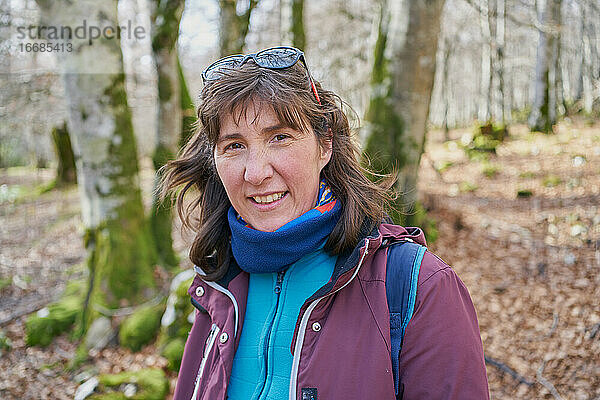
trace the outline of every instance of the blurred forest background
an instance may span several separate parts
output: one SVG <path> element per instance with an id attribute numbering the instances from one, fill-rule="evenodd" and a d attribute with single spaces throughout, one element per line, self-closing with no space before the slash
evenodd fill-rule
<path id="1" fill-rule="evenodd" d="M 180 222 L 152 195 L 156 170 L 174 156 L 193 130 L 196 98 L 202 86 L 201 70 L 221 56 L 283 44 L 303 48 L 312 76 L 337 93 L 354 108 L 357 137 L 373 168 L 383 173 L 398 167 L 398 186 L 405 214 L 393 216 L 400 223 L 425 227 L 430 248 L 452 265 L 469 288 L 478 312 L 492 399 L 600 399 L 600 1 L 594 0 L 105 0 L 0 0 L 0 399 L 171 398 L 193 310 L 186 292 L 193 275 L 187 254 L 194 232 L 180 232 Z M 96 37 L 58 39 L 49 27 L 78 27 L 85 21 L 89 27 L 129 27 L 119 40 Z"/>

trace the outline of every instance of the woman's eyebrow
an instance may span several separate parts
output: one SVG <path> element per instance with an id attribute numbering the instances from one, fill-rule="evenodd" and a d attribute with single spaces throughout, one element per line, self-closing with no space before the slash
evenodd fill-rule
<path id="1" fill-rule="evenodd" d="M 261 130 L 261 134 L 265 135 L 271 133 L 275 131 L 279 131 L 279 130 L 287 128 L 287 126 L 282 124 L 277 124 L 275 125 L 269 126 L 264 128 Z"/>
<path id="2" fill-rule="evenodd" d="M 217 143 L 220 143 L 227 140 L 239 139 L 243 137 L 242 136 L 240 133 L 232 133 L 221 136 L 220 135 L 217 139 Z"/>

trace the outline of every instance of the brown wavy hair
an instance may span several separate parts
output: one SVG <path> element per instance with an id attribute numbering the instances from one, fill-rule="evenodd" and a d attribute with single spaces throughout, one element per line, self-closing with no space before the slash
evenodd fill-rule
<path id="1" fill-rule="evenodd" d="M 361 166 L 360 150 L 355 140 L 345 110 L 347 106 L 338 95 L 321 87 L 320 83 L 314 81 L 321 103 L 317 102 L 309 83 L 307 70 L 299 63 L 286 69 L 276 70 L 261 68 L 250 61 L 239 68 L 227 71 L 219 80 L 207 82 L 201 93 L 196 131 L 174 160 L 168 162 L 158 171 L 159 181 L 156 191 L 161 200 L 170 197 L 172 203 L 175 198 L 177 211 L 183 225 L 181 229 L 190 229 L 196 234 L 190 250 L 190 260 L 207 274 L 205 280 L 217 280 L 224 276 L 229 266 L 231 233 L 227 217 L 227 212 L 231 204 L 216 169 L 213 153 L 223 119 L 227 115 L 232 115 L 237 122 L 246 112 L 247 108 L 258 103 L 272 107 L 280 122 L 293 129 L 306 131 L 309 124 L 315 133 L 321 146 L 332 145 L 332 157 L 321 173 L 342 205 L 342 214 L 325 245 L 325 250 L 332 254 L 341 254 L 353 249 L 360 239 L 362 229 L 371 230 L 386 218 L 385 210 L 391 203 L 392 175 L 381 176 L 373 173 Z M 184 206 L 184 200 L 189 191 L 193 198 Z M 371 181 L 368 176 L 381 178 L 377 184 Z"/>

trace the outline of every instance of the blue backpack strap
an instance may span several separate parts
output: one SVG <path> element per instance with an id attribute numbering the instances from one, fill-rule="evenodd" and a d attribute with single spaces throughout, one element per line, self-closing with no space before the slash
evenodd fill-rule
<path id="1" fill-rule="evenodd" d="M 420 245 L 411 241 L 400 241 L 389 246 L 387 256 L 386 279 L 386 293 L 390 316 L 391 352 L 392 369 L 396 395 L 398 395 L 399 385 L 399 356 L 405 331 L 413 315 L 416 297 L 418 276 L 421 264 L 426 247 Z"/>

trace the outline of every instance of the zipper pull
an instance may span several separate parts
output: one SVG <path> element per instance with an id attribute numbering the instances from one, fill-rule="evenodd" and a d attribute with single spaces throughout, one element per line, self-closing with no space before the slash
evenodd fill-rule
<path id="1" fill-rule="evenodd" d="M 276 284 L 274 290 L 275 293 L 278 294 L 281 292 L 282 285 L 285 272 L 286 271 L 281 271 L 277 273 L 277 279 Z"/>

